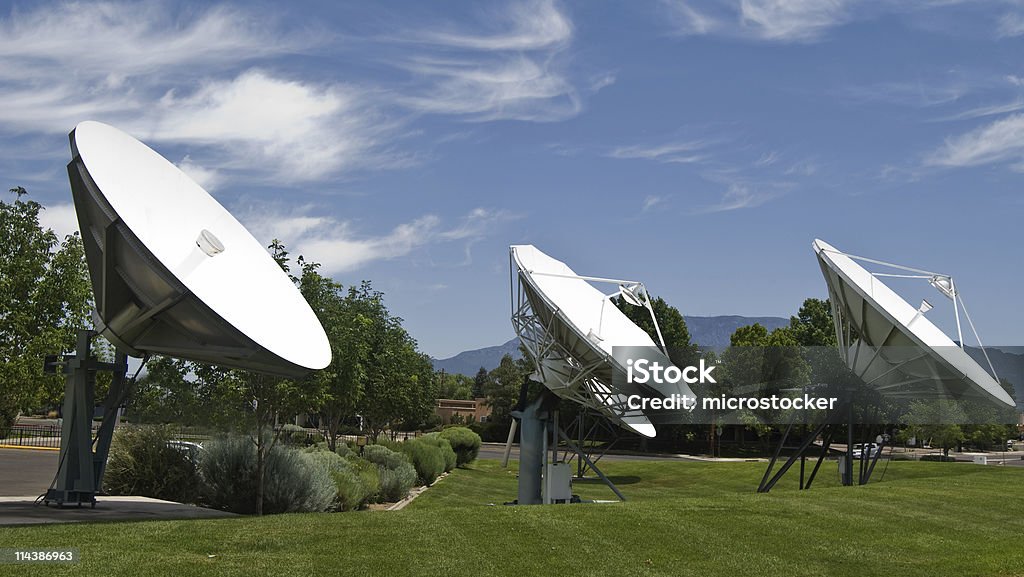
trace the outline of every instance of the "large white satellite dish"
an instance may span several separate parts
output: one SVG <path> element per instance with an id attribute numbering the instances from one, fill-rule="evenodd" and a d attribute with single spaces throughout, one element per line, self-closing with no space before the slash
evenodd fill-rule
<path id="1" fill-rule="evenodd" d="M 925 316 L 932 306 L 926 301 L 916 309 L 886 285 L 880 277 L 897 276 L 923 279 L 953 300 L 958 328 L 963 303 L 950 276 L 891 264 L 846 254 L 821 240 L 814 240 L 813 247 L 827 283 L 840 350 L 847 364 L 866 384 L 891 397 L 930 399 L 953 399 L 978 398 L 998 405 L 1015 406 L 1014 401 L 996 379 L 963 350 L 963 338 L 959 335 L 959 346 Z M 915 274 L 893 274 L 871 273 L 855 261 L 871 262 Z"/>
<path id="2" fill-rule="evenodd" d="M 641 283 L 580 276 L 564 263 L 549 256 L 531 245 L 516 245 L 509 248 L 519 288 L 519 303 L 514 303 L 513 321 L 517 334 L 535 363 L 538 380 L 558 396 L 572 400 L 600 413 L 627 429 L 648 437 L 656 436 L 655 427 L 642 411 L 628 408 L 627 397 L 632 394 L 668 396 L 672 394 L 694 396 L 690 388 L 683 383 L 647 390 L 639 385 L 627 386 L 626 369 L 614 356 L 615 347 L 644 347 L 646 357 L 668 367 L 671 363 L 648 334 L 634 323 L 611 302 L 612 297 L 621 294 L 630 303 L 649 304 Z M 608 296 L 589 282 L 604 282 L 619 285 L 619 291 Z"/>
<path id="3" fill-rule="evenodd" d="M 97 329 L 117 347 L 133 356 L 154 353 L 296 378 L 330 364 L 331 351 L 323 326 L 292 282 L 259 242 L 206 191 L 165 158 L 129 135 L 102 122 L 81 122 L 70 135 L 73 159 L 68 169 L 96 301 Z"/>

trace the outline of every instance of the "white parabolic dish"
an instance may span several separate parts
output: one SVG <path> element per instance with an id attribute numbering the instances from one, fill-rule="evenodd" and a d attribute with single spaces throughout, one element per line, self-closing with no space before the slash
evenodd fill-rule
<path id="1" fill-rule="evenodd" d="M 544 358 L 538 359 L 542 383 L 558 395 L 581 402 L 587 402 L 572 392 L 573 386 L 585 388 L 592 408 L 617 421 L 622 426 L 649 437 L 655 437 L 655 428 L 641 410 L 625 410 L 626 395 L 641 392 L 617 390 L 612 383 L 625 383 L 625 369 L 613 356 L 614 347 L 644 347 L 650 351 L 658 351 L 658 347 L 647 333 L 635 324 L 612 303 L 609 297 L 581 278 L 566 264 L 551 257 L 531 245 L 513 245 L 511 249 L 512 258 L 531 308 L 540 323 L 535 329 L 547 333 L 540 337 L 531 336 L 529 330 L 519 330 L 521 339 L 535 341 L 525 343 L 528 351 Z M 672 385 L 672 391 L 657 391 L 663 395 L 675 394 L 695 396 L 686 384 Z M 568 387 L 574 372 L 586 375 Z M 555 346 L 548 349 L 543 342 L 544 337 L 551 339 Z M 661 363 L 667 366 L 671 362 L 664 356 Z M 542 350 L 531 351 L 532 345 Z"/>
<path id="2" fill-rule="evenodd" d="M 125 261 L 119 274 L 132 293 L 122 311 L 110 310 L 102 321 L 108 328 L 136 332 L 147 316 L 127 323 L 117 320 L 135 306 L 157 310 L 172 310 L 177 304 L 139 303 L 149 295 L 158 294 L 157 281 L 182 284 L 178 291 L 199 300 L 183 315 L 169 319 L 179 334 L 198 335 L 194 356 L 186 348 L 150 351 L 144 334 L 123 344 L 134 351 L 157 352 L 273 372 L 290 373 L 324 368 L 331 362 L 331 350 L 324 329 L 305 299 L 263 246 L 223 206 L 173 164 L 136 139 L 110 125 L 89 121 L 80 123 L 72 134 L 72 148 L 78 155 L 69 166 L 80 224 L 88 245 L 105 252 L 102 258 L 116 260 L 114 240 L 104 240 L 104 231 L 122 225 L 121 234 L 129 239 L 118 249 L 122 254 L 130 249 L 143 253 L 144 261 Z M 225 346 L 225 352 L 208 352 L 215 347 L 204 347 L 204 338 L 215 342 L 219 336 L 210 326 L 223 326 L 224 321 L 258 346 Z M 109 272 L 97 273 L 95 258 L 89 258 L 98 308 L 110 298 L 96 282 Z M 147 278 L 141 264 L 127 270 L 133 262 L 149 262 L 154 269 L 162 267 L 173 275 L 173 281 L 162 271 Z M 221 318 L 205 323 L 210 311 Z M 246 357 L 253 358 L 254 367 L 247 366 Z"/>
<path id="3" fill-rule="evenodd" d="M 870 385 L 887 395 L 926 399 L 961 399 L 965 397 L 979 398 L 1013 407 L 1015 402 L 997 381 L 938 327 L 880 280 L 848 256 L 822 240 L 814 240 L 813 247 L 828 286 L 840 348 L 850 368 Z"/>

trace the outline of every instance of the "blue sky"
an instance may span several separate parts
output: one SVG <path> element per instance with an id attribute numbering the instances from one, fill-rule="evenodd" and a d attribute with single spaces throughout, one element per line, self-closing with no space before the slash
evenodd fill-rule
<path id="1" fill-rule="evenodd" d="M 347 285 L 370 278 L 427 353 L 440 357 L 510 339 L 507 245 L 530 242 L 584 274 L 638 278 L 688 315 L 791 315 L 806 296 L 824 296 L 825 287 L 809 244 L 817 236 L 846 251 L 953 274 L 982 336 L 991 344 L 1019 344 L 1024 308 L 1020 306 L 1024 151 L 1024 3 L 855 1 L 559 2 L 542 0 L 501 2 L 101 3 L 13 3 L 0 9 L 0 170 L 7 188 L 21 184 L 48 207 L 46 222 L 62 233 L 75 227 L 66 177 L 67 133 L 82 119 L 108 121 L 147 142 L 203 184 L 263 241 L 277 237 Z"/>

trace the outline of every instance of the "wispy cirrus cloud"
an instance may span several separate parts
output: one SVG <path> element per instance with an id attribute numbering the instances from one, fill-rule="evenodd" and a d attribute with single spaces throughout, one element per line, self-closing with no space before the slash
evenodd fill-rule
<path id="1" fill-rule="evenodd" d="M 580 113 L 585 96 L 614 82 L 614 76 L 606 73 L 574 78 L 566 51 L 575 37 L 570 14 L 555 0 L 528 0 L 501 5 L 473 23 L 421 22 L 398 36 L 353 38 L 360 47 L 380 55 L 389 75 L 333 81 L 333 73 L 310 75 L 306 66 L 280 66 L 281 58 L 345 59 L 349 45 L 312 23 L 275 18 L 274 13 L 224 5 L 177 8 L 169 3 L 153 0 L 141 3 L 105 2 L 30 6 L 0 18 L 0 102 L 0 127 L 13 134 L 65 133 L 85 118 L 110 122 L 151 143 L 186 146 L 192 172 L 199 176 L 297 184 L 337 177 L 357 170 L 403 168 L 421 162 L 421 155 L 407 149 L 411 124 L 422 115 L 448 115 L 478 122 L 495 120 L 558 121 Z"/>
<path id="2" fill-rule="evenodd" d="M 718 34 L 727 36 L 785 43 L 790 42 L 808 42 L 820 39 L 825 32 L 850 20 L 850 0 L 723 0 L 716 2 L 695 2 L 687 0 L 663 0 L 677 32 L 684 35 Z"/>
<path id="3" fill-rule="evenodd" d="M 1011 12 L 1003 15 L 999 20 L 997 28 L 997 36 L 1001 38 L 1010 38 L 1024 35 L 1024 14 L 1017 12 Z"/>
<path id="4" fill-rule="evenodd" d="M 662 163 L 673 163 L 686 164 L 700 162 L 708 158 L 703 152 L 708 146 L 709 142 L 698 140 L 680 141 L 649 145 L 641 144 L 615 147 L 608 151 L 605 156 L 617 159 L 641 159 L 650 160 Z"/>
<path id="5" fill-rule="evenodd" d="M 416 54 L 401 54 L 389 59 L 389 64 L 405 70 L 413 76 L 417 86 L 409 93 L 398 96 L 396 100 L 401 106 L 419 113 L 459 115 L 473 121 L 512 120 L 545 122 L 561 120 L 575 116 L 582 110 L 583 102 L 581 91 L 568 73 L 568 58 L 566 52 L 573 40 L 574 30 L 571 20 L 561 5 L 553 0 L 530 0 L 503 5 L 501 9 L 485 14 L 480 25 L 490 31 L 467 30 L 447 23 L 434 24 L 435 30 L 418 28 L 401 34 L 392 41 L 397 44 L 415 46 Z M 604 72 L 587 82 L 586 92 L 595 92 L 614 82 L 614 76 Z"/>
<path id="6" fill-rule="evenodd" d="M 475 208 L 453 225 L 447 225 L 439 215 L 427 214 L 395 226 L 384 234 L 367 234 L 359 230 L 356 223 L 317 213 L 314 206 L 308 205 L 297 208 L 285 209 L 261 207 L 242 211 L 240 219 L 262 243 L 267 244 L 275 238 L 285 243 L 291 253 L 321 264 L 323 271 L 328 274 L 344 273 L 359 269 L 377 261 L 390 260 L 408 256 L 419 249 L 438 244 L 461 243 L 468 259 L 472 245 L 491 233 L 502 223 L 519 217 L 501 209 Z"/>
<path id="7" fill-rule="evenodd" d="M 1020 163 L 1024 158 L 1024 114 L 1012 114 L 957 136 L 948 138 L 943 145 L 928 155 L 925 160 L 926 165 L 946 167 L 967 167 L 1007 162 Z"/>

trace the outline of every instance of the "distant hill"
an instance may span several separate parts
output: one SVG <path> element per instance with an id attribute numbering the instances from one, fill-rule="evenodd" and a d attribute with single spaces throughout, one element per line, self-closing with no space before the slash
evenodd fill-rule
<path id="1" fill-rule="evenodd" d="M 998 376 L 1010 382 L 1013 386 L 1018 407 L 1024 406 L 1024 348 L 1018 347 L 1001 348 L 997 347 L 986 347 L 987 353 Z M 969 355 L 977 361 L 987 372 L 989 366 L 980 348 L 968 346 L 965 348 Z"/>
<path id="2" fill-rule="evenodd" d="M 728 346 L 731 334 L 739 327 L 756 323 L 760 323 L 770 331 L 779 327 L 788 325 L 788 319 L 777 317 L 747 317 L 732 315 L 728 316 L 696 317 L 685 317 L 691 336 L 691 340 L 702 347 L 721 351 Z M 465 351 L 447 359 L 432 359 L 435 370 L 443 370 L 447 372 L 474 376 L 481 366 L 489 371 L 496 368 L 505 354 L 512 354 L 515 359 L 520 357 L 517 338 L 500 345 Z"/>
<path id="3" fill-rule="evenodd" d="M 703 348 L 719 351 L 723 350 L 729 346 L 731 336 L 737 328 L 758 323 L 765 327 L 769 332 L 777 328 L 789 325 L 789 318 L 773 317 L 749 317 L 729 315 L 704 317 L 696 316 L 684 316 L 691 337 L 691 341 Z"/>
<path id="4" fill-rule="evenodd" d="M 452 357 L 445 359 L 432 359 L 435 370 L 443 370 L 448 373 L 456 373 L 474 377 L 482 366 L 489 371 L 497 367 L 505 354 L 511 354 L 517 359 L 521 357 L 518 347 L 519 342 L 517 337 L 501 345 L 487 347 L 462 352 Z"/>

